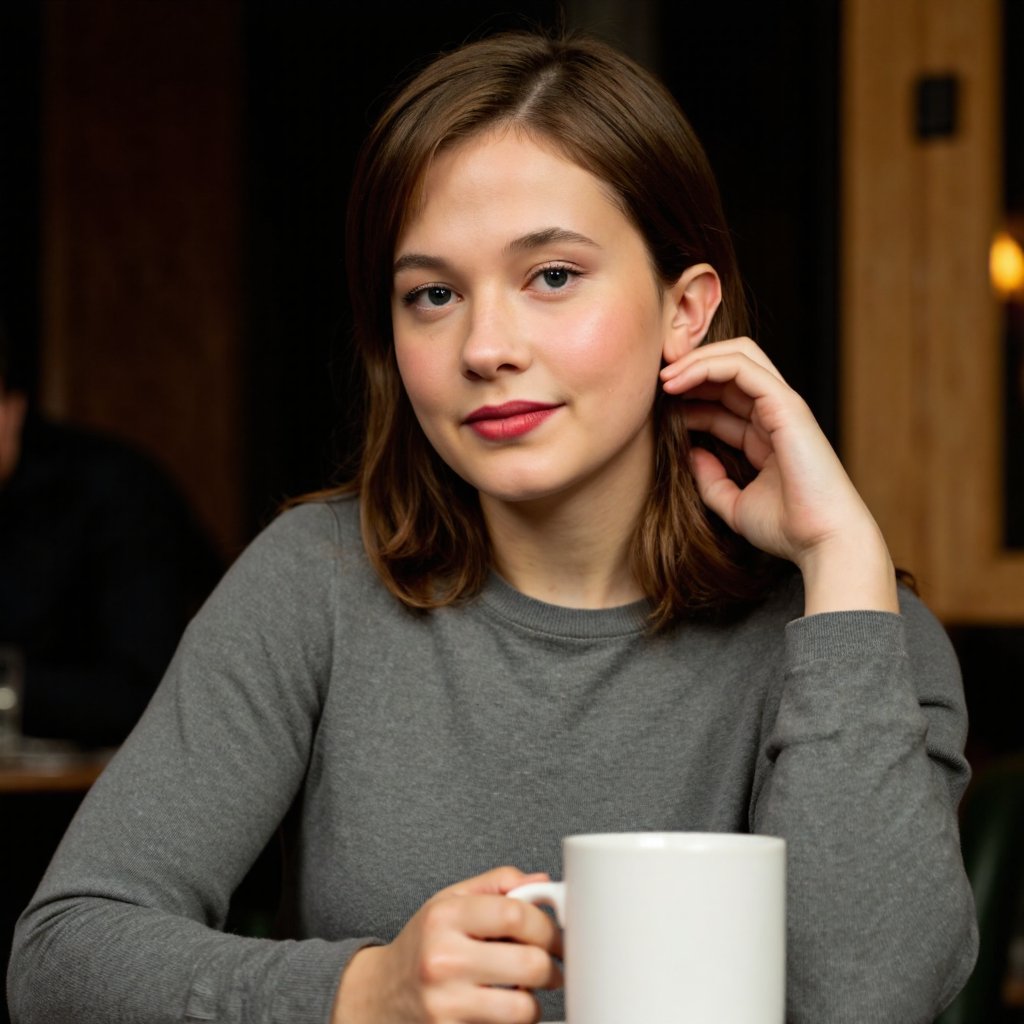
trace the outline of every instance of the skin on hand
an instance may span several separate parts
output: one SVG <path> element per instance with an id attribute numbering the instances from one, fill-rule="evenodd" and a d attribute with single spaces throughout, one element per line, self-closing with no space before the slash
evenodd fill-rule
<path id="1" fill-rule="evenodd" d="M 692 466 L 700 494 L 707 505 L 733 529 L 758 548 L 796 563 L 804 576 L 807 613 L 859 609 L 899 611 L 892 563 L 881 532 L 804 401 L 790 388 L 761 349 L 748 338 L 737 338 L 696 347 L 660 371 L 665 392 L 684 397 L 687 428 L 708 433 L 744 453 L 758 475 L 743 489 L 728 477 L 720 461 L 706 449 L 693 449 Z"/>
<path id="2" fill-rule="evenodd" d="M 512 867 L 502 867 L 444 889 L 426 902 L 389 945 L 362 949 L 352 959 L 342 975 L 333 1010 L 332 1024 L 353 1024 L 397 1020 L 405 1022 L 479 1022 L 485 1024 L 529 1024 L 539 1019 L 541 1009 L 531 989 L 561 987 L 562 974 L 553 957 L 562 956 L 561 932 L 551 917 L 536 907 L 504 896 L 512 889 L 529 882 L 548 880 L 545 874 L 528 875 Z"/>

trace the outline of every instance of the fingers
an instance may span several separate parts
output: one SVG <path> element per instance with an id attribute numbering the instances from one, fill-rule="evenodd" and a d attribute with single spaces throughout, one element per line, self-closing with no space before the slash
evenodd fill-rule
<path id="1" fill-rule="evenodd" d="M 740 415 L 736 415 L 721 406 L 708 402 L 687 402 L 683 405 L 683 416 L 688 430 L 708 433 L 736 449 L 743 451 L 754 468 L 760 470 L 765 464 L 772 451 L 771 439 L 755 422 Z"/>
<path id="2" fill-rule="evenodd" d="M 532 992 L 526 990 L 492 989 L 485 992 L 473 1014 L 470 1024 L 532 1024 L 540 1020 L 541 1012 L 540 1004 Z"/>
<path id="3" fill-rule="evenodd" d="M 681 396 L 695 405 L 686 411 L 688 425 L 694 430 L 705 430 L 745 452 L 759 469 L 770 451 L 778 447 L 775 434 L 785 430 L 792 439 L 802 435 L 817 438 L 820 431 L 810 409 L 800 396 L 788 386 L 761 350 L 748 339 L 735 339 L 698 348 L 661 371 L 664 391 Z M 711 411 L 715 406 L 722 412 L 719 416 Z"/>
<path id="4" fill-rule="evenodd" d="M 664 390 L 670 394 L 683 394 L 706 385 L 720 385 L 718 394 L 723 402 L 730 398 L 735 412 L 746 415 L 756 401 L 783 391 L 791 391 L 778 374 L 744 352 L 728 352 L 709 347 L 696 350 L 660 372 Z M 704 396 L 708 397 L 717 394 L 713 388 L 705 388 Z"/>
<path id="5" fill-rule="evenodd" d="M 785 424 L 801 423 L 808 425 L 813 419 L 809 409 L 797 393 L 790 388 L 764 353 L 750 339 L 735 339 L 699 347 L 661 371 L 663 388 L 667 394 L 683 395 L 687 398 L 718 403 L 744 419 L 755 420 L 766 437 Z"/>
<path id="6" fill-rule="evenodd" d="M 563 980 L 561 970 L 553 956 L 537 946 L 523 945 L 511 942 L 491 942 L 483 944 L 483 948 L 478 951 L 476 965 L 482 977 L 486 979 L 482 984 L 519 987 L 530 989 L 555 989 L 561 987 Z"/>
<path id="7" fill-rule="evenodd" d="M 779 381 L 785 380 L 760 347 L 749 338 L 735 338 L 723 341 L 708 343 L 690 351 L 681 358 L 666 366 L 660 372 L 662 383 L 675 382 L 681 376 L 686 375 L 691 367 L 712 360 L 730 359 L 735 360 L 746 360 Z M 677 387 L 665 389 L 678 394 Z"/>
<path id="8" fill-rule="evenodd" d="M 454 897 L 439 906 L 437 913 L 445 918 L 443 927 L 451 927 L 477 940 L 504 940 L 536 946 L 549 952 L 557 952 L 560 947 L 560 929 L 548 914 L 531 904 L 501 896 L 481 895 L 472 897 Z"/>
<path id="9" fill-rule="evenodd" d="M 720 461 L 712 454 L 704 449 L 696 448 L 691 452 L 691 465 L 699 493 L 705 504 L 723 520 L 730 529 L 739 530 L 736 518 L 736 505 L 742 493 L 737 484 L 729 477 Z"/>
<path id="10" fill-rule="evenodd" d="M 422 924 L 425 950 L 424 975 L 434 982 L 455 978 L 481 985 L 508 985 L 532 988 L 551 988 L 561 986 L 562 975 L 553 958 L 562 955 L 561 931 L 549 915 L 533 905 L 495 894 L 453 894 L 447 897 L 433 900 L 424 908 Z"/>
<path id="11" fill-rule="evenodd" d="M 434 898 L 456 895 L 488 894 L 503 895 L 523 884 L 549 880 L 547 873 L 535 873 L 527 874 L 512 866 L 502 866 L 479 875 L 456 883 L 439 892 Z"/>
<path id="12" fill-rule="evenodd" d="M 532 992 L 521 989 L 490 988 L 476 990 L 470 995 L 457 989 L 440 993 L 427 1001 L 426 1016 L 429 1021 L 460 1022 L 467 1024 L 533 1024 L 539 1020 L 541 1015 L 540 1004 Z"/>
<path id="13" fill-rule="evenodd" d="M 467 919 L 460 922 L 473 937 L 487 940 L 504 939 L 537 945 L 558 956 L 562 953 L 562 932 L 551 917 L 533 905 L 519 901 L 504 899 L 505 894 L 525 884 L 550 880 L 548 873 L 540 872 L 527 874 L 514 867 L 504 866 L 455 884 L 439 892 L 431 902 L 458 896 L 502 897 L 492 902 L 480 900 L 467 904 Z"/>

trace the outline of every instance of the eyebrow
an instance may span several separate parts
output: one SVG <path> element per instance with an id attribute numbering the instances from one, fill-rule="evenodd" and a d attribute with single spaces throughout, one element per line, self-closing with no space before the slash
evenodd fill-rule
<path id="1" fill-rule="evenodd" d="M 572 230 L 556 227 L 551 227 L 537 231 L 529 233 L 511 241 L 505 246 L 504 253 L 509 254 L 539 248 L 552 243 L 567 243 L 580 244 L 596 248 L 600 248 L 596 242 L 586 236 Z"/>
<path id="2" fill-rule="evenodd" d="M 597 242 L 582 234 L 571 230 L 557 227 L 550 227 L 523 235 L 509 242 L 503 249 L 504 254 L 509 255 L 542 247 L 554 243 L 570 243 L 600 248 Z M 405 253 L 394 262 L 393 273 L 396 275 L 405 270 L 414 269 L 424 269 L 444 273 L 451 272 L 451 264 L 442 257 L 418 253 Z"/>
<path id="3" fill-rule="evenodd" d="M 440 257 L 415 253 L 408 253 L 401 256 L 394 263 L 393 272 L 396 276 L 401 272 L 408 269 L 423 269 L 441 272 L 450 272 L 451 266 L 447 260 Z"/>

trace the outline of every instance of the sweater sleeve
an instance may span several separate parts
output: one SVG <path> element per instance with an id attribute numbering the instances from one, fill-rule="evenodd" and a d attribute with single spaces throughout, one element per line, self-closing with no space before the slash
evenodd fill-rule
<path id="1" fill-rule="evenodd" d="M 7 984 L 14 1019 L 21 1024 L 201 1021 L 318 1024 L 327 1022 L 341 970 L 353 952 L 373 939 L 275 941 L 222 934 L 231 895 L 288 810 L 302 786 L 331 666 L 337 549 L 331 512 L 324 506 L 304 506 L 278 519 L 238 560 L 188 630 L 144 718 L 86 798 L 18 928 Z"/>
<path id="2" fill-rule="evenodd" d="M 786 838 L 788 859 L 788 1019 L 792 1024 L 865 1021 L 916 1024 L 930 1023 L 967 980 L 976 955 L 977 935 L 971 891 L 961 862 L 956 807 L 970 774 L 962 753 L 966 735 L 966 714 L 956 658 L 941 626 L 913 596 L 904 594 L 901 615 L 867 612 L 824 614 L 796 620 L 787 627 L 785 677 L 774 708 L 770 709 L 763 762 L 767 767 L 752 806 L 752 829 Z"/>

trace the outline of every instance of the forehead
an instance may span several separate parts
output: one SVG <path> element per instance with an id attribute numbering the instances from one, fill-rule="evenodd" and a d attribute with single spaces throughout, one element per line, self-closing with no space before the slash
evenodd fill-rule
<path id="1" fill-rule="evenodd" d="M 445 147 L 434 156 L 420 176 L 412 192 L 397 241 L 397 249 L 411 235 L 450 224 L 453 217 L 472 220 L 501 217 L 555 217 L 554 223 L 571 211 L 626 217 L 616 190 L 575 160 L 553 141 L 513 125 L 501 125 Z"/>

